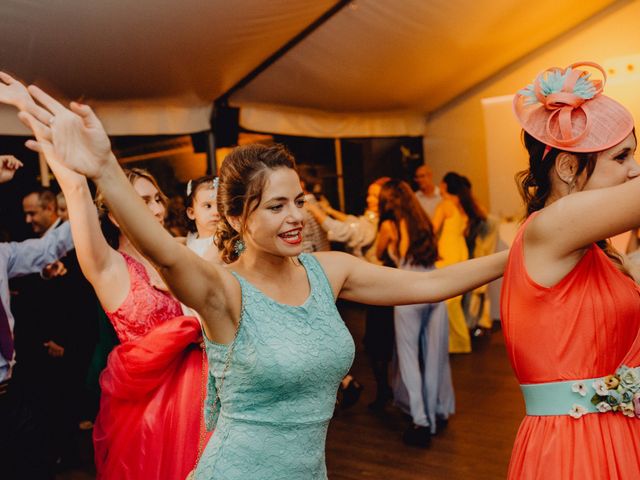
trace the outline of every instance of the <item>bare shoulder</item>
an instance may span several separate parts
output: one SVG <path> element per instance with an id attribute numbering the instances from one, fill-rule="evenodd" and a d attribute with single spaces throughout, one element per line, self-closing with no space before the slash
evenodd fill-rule
<path id="1" fill-rule="evenodd" d="M 550 205 L 535 213 L 535 217 L 531 219 L 525 228 L 524 235 L 524 239 L 527 247 L 534 247 L 539 245 L 552 244 L 558 240 L 558 236 L 564 234 L 566 229 L 570 225 L 562 224 L 571 222 L 564 218 L 563 212 L 565 209 L 566 198 L 561 198 Z"/>

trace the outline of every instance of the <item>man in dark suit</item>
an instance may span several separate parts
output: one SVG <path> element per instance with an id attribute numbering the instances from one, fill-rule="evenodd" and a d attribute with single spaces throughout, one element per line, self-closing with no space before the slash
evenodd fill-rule
<path id="1" fill-rule="evenodd" d="M 41 273 L 27 277 L 17 286 L 18 294 L 15 299 L 17 369 L 23 380 L 29 385 L 32 397 L 41 403 L 44 415 L 43 422 L 49 426 L 51 460 L 61 469 L 75 461 L 75 441 L 81 414 L 86 410 L 83 401 L 87 402 L 85 383 L 89 362 L 96 344 L 97 328 L 96 298 L 92 288 L 83 276 L 74 249 L 66 255 Z M 62 225 L 62 219 L 58 217 L 56 197 L 50 190 L 36 190 L 23 197 L 23 208 L 26 223 L 30 224 L 35 234 L 45 237 Z"/>
<path id="2" fill-rule="evenodd" d="M 7 480 L 19 479 L 42 480 L 51 478 L 46 463 L 46 444 L 44 440 L 43 424 L 38 414 L 42 406 L 31 402 L 24 390 L 16 371 L 14 332 L 15 323 L 10 306 L 9 280 L 32 273 L 41 271 L 44 267 L 62 256 L 73 247 L 68 223 L 43 239 L 32 239 L 21 242 L 0 242 L 0 477 Z M 12 180 L 15 171 L 23 165 L 13 157 L 0 155 L 0 184 Z"/>

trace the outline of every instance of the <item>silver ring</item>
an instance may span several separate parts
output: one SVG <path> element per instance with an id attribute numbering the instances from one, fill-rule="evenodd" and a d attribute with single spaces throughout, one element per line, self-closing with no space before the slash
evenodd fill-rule
<path id="1" fill-rule="evenodd" d="M 55 120 L 55 116 L 52 116 L 48 121 L 49 126 L 52 126 Z"/>

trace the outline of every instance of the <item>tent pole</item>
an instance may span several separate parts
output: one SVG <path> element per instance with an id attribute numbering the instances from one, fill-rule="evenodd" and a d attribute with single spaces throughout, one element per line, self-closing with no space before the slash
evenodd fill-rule
<path id="1" fill-rule="evenodd" d="M 50 187 L 50 173 L 48 165 L 43 154 L 41 152 L 39 155 L 39 167 L 41 179 L 41 186 L 45 188 Z"/>
<path id="2" fill-rule="evenodd" d="M 214 176 L 217 176 L 217 170 L 216 147 L 215 136 L 212 129 L 207 132 L 207 163 L 208 161 L 207 169 L 207 173 Z"/>
<path id="3" fill-rule="evenodd" d="M 339 203 L 340 210 L 345 213 L 345 194 L 344 189 L 343 166 L 341 142 L 340 138 L 335 138 L 334 141 L 335 156 L 336 166 L 337 182 Z"/>

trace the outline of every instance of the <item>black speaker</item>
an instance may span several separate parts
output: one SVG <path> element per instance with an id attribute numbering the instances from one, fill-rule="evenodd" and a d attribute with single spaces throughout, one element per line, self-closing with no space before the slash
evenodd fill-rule
<path id="1" fill-rule="evenodd" d="M 191 135 L 191 139 L 193 147 L 194 153 L 208 153 L 209 148 L 208 143 L 208 138 L 209 132 L 207 131 L 205 132 L 198 132 Z"/>
<path id="2" fill-rule="evenodd" d="M 239 127 L 239 109 L 227 106 L 216 106 L 213 113 L 212 123 L 215 140 L 215 144 L 216 148 L 225 147 L 232 147 L 238 145 Z"/>

